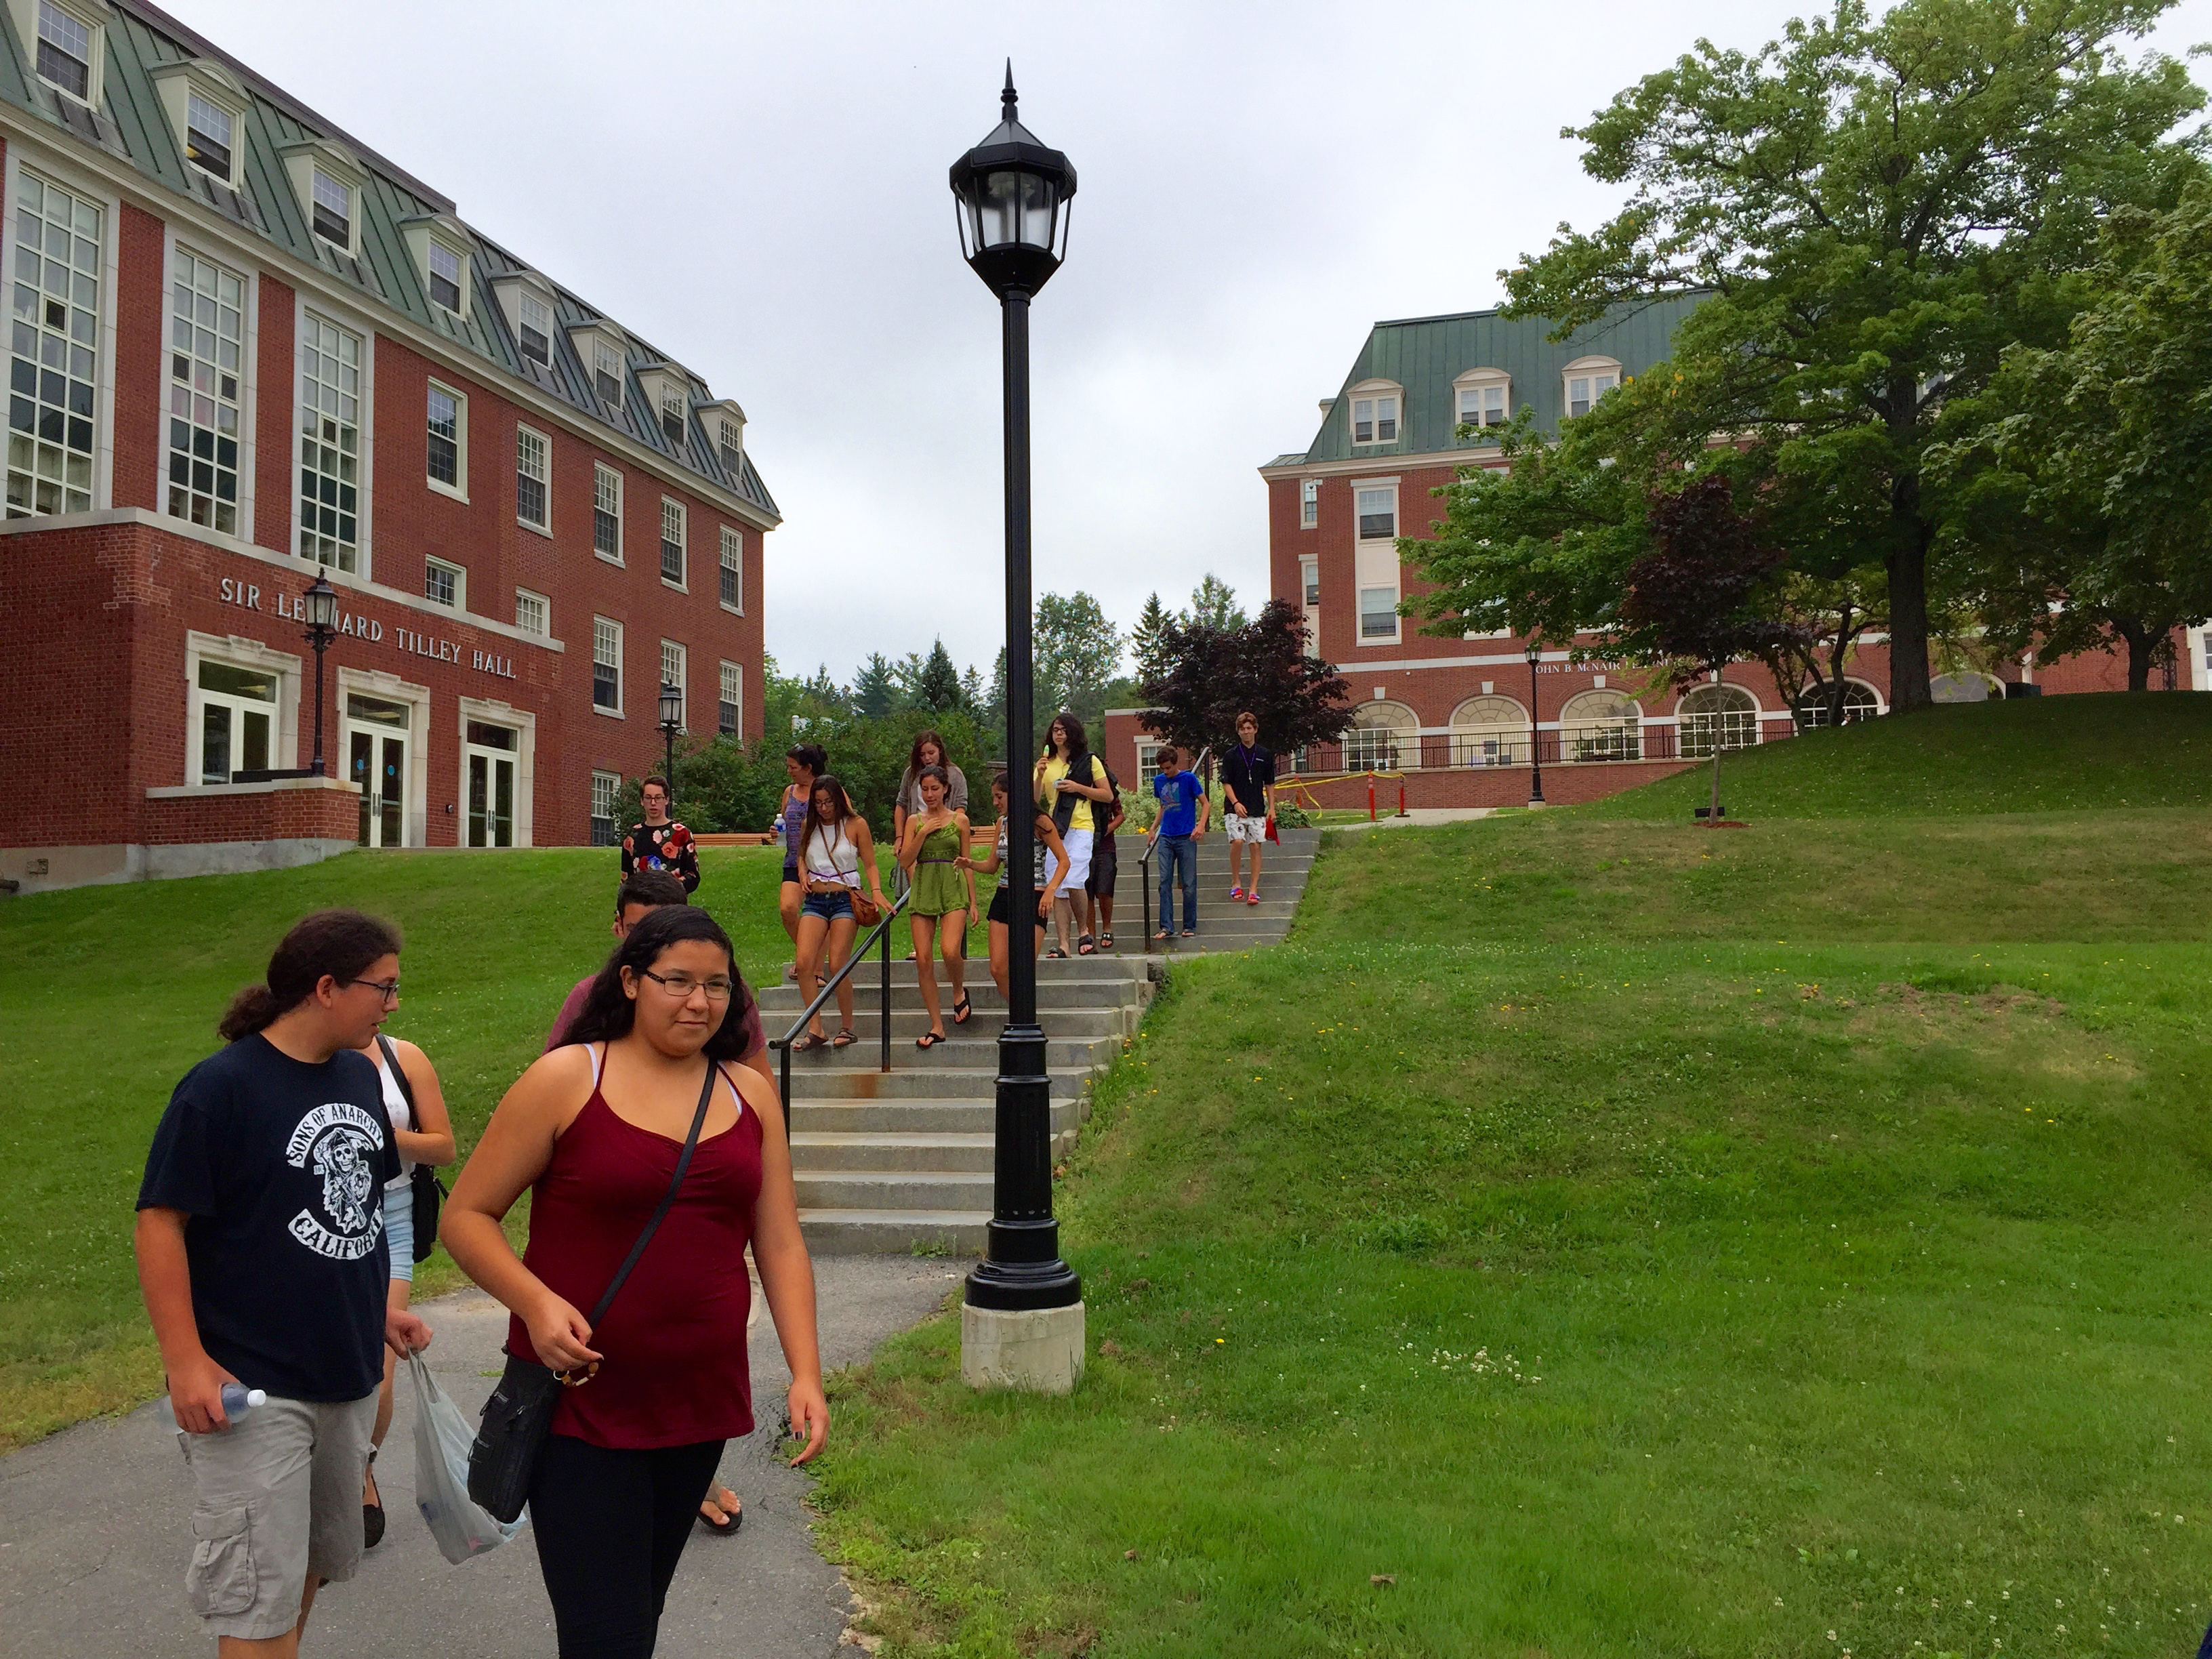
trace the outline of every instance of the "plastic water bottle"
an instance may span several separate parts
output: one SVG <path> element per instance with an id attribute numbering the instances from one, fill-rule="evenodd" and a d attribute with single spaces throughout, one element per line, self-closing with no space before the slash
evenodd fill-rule
<path id="1" fill-rule="evenodd" d="M 265 1402 L 267 1396 L 264 1389 L 249 1388 L 235 1381 L 222 1384 L 221 1397 L 223 1410 L 228 1419 L 234 1423 L 247 1411 Z M 177 1426 L 173 1401 L 165 1398 L 164 1409 L 173 1425 Z"/>

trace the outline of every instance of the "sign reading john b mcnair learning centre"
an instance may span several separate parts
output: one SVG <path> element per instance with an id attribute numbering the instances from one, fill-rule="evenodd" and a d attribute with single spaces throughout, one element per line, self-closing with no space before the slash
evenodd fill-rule
<path id="1" fill-rule="evenodd" d="M 396 646 L 403 653 L 457 664 L 467 658 L 475 670 L 505 679 L 516 678 L 513 658 L 461 646 L 395 623 L 392 631 Z M 380 643 L 385 640 L 385 629 L 380 619 L 342 610 L 337 628 L 339 635 Z M 260 586 L 227 577 L 220 581 L 220 596 L 222 602 L 259 611 L 263 610 Z M 304 621 L 304 613 L 297 599 L 279 590 L 271 591 L 275 616 L 289 620 Z"/>

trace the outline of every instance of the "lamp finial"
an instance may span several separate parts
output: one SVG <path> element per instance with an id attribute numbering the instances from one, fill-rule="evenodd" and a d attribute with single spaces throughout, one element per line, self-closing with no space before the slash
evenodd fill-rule
<path id="1" fill-rule="evenodd" d="M 1012 76 L 1010 56 L 1006 61 L 1005 84 L 1002 92 L 1002 111 L 1004 118 L 1011 122 L 1018 118 L 1018 95 Z"/>

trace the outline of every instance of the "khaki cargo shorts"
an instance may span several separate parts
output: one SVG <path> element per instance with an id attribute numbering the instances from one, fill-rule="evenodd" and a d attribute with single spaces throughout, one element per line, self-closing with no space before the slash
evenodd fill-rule
<path id="1" fill-rule="evenodd" d="M 226 1431 L 177 1435 L 193 1478 L 192 1558 L 185 1579 L 189 1602 L 212 1635 L 256 1641 L 282 1637 L 296 1625 L 308 1574 L 336 1583 L 353 1577 L 363 1550 L 362 1490 L 377 1404 L 374 1392 L 354 1401 L 328 1404 L 271 1397 L 236 1419 Z"/>

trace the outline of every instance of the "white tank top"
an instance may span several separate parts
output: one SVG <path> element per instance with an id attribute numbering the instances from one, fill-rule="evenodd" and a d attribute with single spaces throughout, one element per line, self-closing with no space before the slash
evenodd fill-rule
<path id="1" fill-rule="evenodd" d="M 823 832 L 819 823 L 810 823 L 804 842 L 808 872 L 818 879 L 835 880 L 856 890 L 860 887 L 859 855 L 856 847 L 842 822 L 834 839 Z"/>
<path id="2" fill-rule="evenodd" d="M 413 1127 L 410 1108 L 391 1069 L 386 1065 L 381 1043 L 375 1046 L 374 1063 L 377 1067 L 387 1113 L 394 1129 L 412 1132 Z M 401 1173 L 386 1183 L 387 1191 L 403 1188 L 410 1182 L 414 1164 L 402 1157 Z"/>

